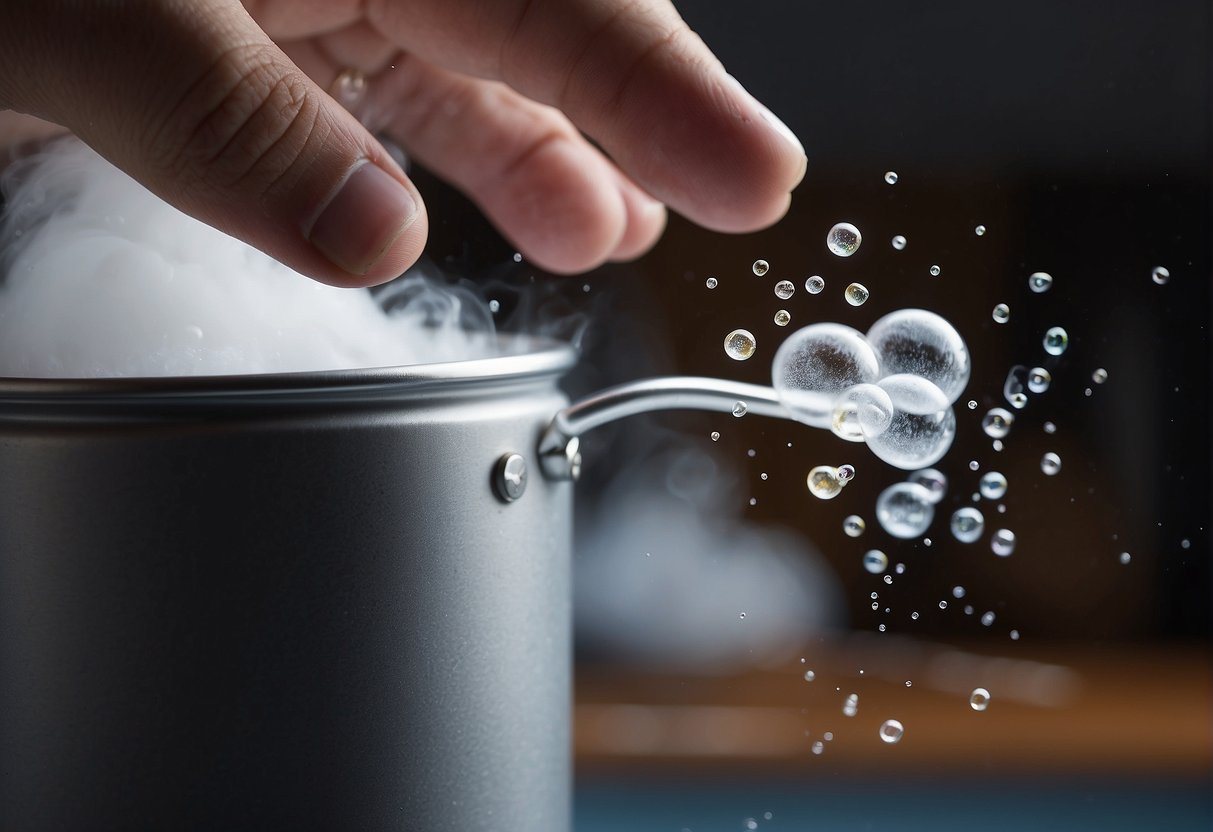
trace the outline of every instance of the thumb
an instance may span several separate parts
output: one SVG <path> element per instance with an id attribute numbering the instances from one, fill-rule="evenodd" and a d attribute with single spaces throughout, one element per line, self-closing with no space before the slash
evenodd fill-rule
<path id="1" fill-rule="evenodd" d="M 396 277 L 421 255 L 428 227 L 424 206 L 412 183 L 373 137 L 285 56 L 235 0 L 164 0 L 124 4 L 86 4 L 55 0 L 17 4 L 0 35 L 0 105 L 62 124 L 171 205 L 262 250 L 306 275 L 333 285 L 372 285 Z"/>

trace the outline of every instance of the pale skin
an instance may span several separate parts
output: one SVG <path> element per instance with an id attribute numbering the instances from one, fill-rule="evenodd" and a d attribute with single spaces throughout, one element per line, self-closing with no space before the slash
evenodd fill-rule
<path id="1" fill-rule="evenodd" d="M 466 192 L 528 260 L 556 272 L 572 273 L 637 256 L 653 245 L 664 228 L 667 207 L 710 229 L 739 233 L 765 227 L 782 217 L 807 164 L 800 144 L 786 127 L 733 80 L 666 0 L 253 0 L 134 0 L 125 3 L 10 0 L 0 14 L 0 118 L 0 142 L 6 145 L 70 130 L 167 201 L 323 282 L 346 286 L 372 285 L 393 278 L 421 256 L 429 224 L 421 194 L 374 136 L 387 135 L 417 160 Z M 366 94 L 353 108 L 365 125 L 334 100 L 343 69 L 367 78 Z"/>

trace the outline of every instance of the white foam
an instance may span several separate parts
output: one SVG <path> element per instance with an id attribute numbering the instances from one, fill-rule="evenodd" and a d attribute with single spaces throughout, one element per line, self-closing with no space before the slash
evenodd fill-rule
<path id="1" fill-rule="evenodd" d="M 479 357 L 495 353 L 491 317 L 470 294 L 441 291 L 421 278 L 407 278 L 389 294 L 398 301 L 388 314 L 367 290 L 334 288 L 314 282 L 251 247 L 175 210 L 76 140 L 62 140 L 16 170 L 6 183 L 6 210 L 0 232 L 5 278 L 0 290 L 0 376 L 49 377 L 179 376 L 290 372 L 414 364 Z M 465 330 L 469 317 L 476 321 L 477 333 Z"/>

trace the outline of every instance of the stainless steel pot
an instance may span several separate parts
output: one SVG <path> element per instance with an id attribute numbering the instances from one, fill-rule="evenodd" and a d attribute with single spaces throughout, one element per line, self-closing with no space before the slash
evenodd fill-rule
<path id="1" fill-rule="evenodd" d="M 570 347 L 517 341 L 510 356 L 440 365 L 277 376 L 79 381 L 0 380 L 0 816 L 4 830 L 176 829 L 568 830 L 570 822 L 570 480 L 578 472 L 577 433 L 613 418 L 662 406 L 729 410 L 740 397 L 753 411 L 784 415 L 768 389 L 709 380 L 677 379 L 626 385 L 567 410 L 555 382 L 575 361 Z"/>

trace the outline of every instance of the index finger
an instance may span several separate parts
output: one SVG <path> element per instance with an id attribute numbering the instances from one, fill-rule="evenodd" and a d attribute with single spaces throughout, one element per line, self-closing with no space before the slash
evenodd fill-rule
<path id="1" fill-rule="evenodd" d="M 412 0 L 367 0 L 366 10 L 370 23 L 403 48 L 430 61 L 461 72 L 504 81 L 528 97 L 560 108 L 650 194 L 701 225 L 721 231 L 750 231 L 773 223 L 786 212 L 791 191 L 804 175 L 805 151 L 790 130 L 735 81 L 666 0 Z"/>

